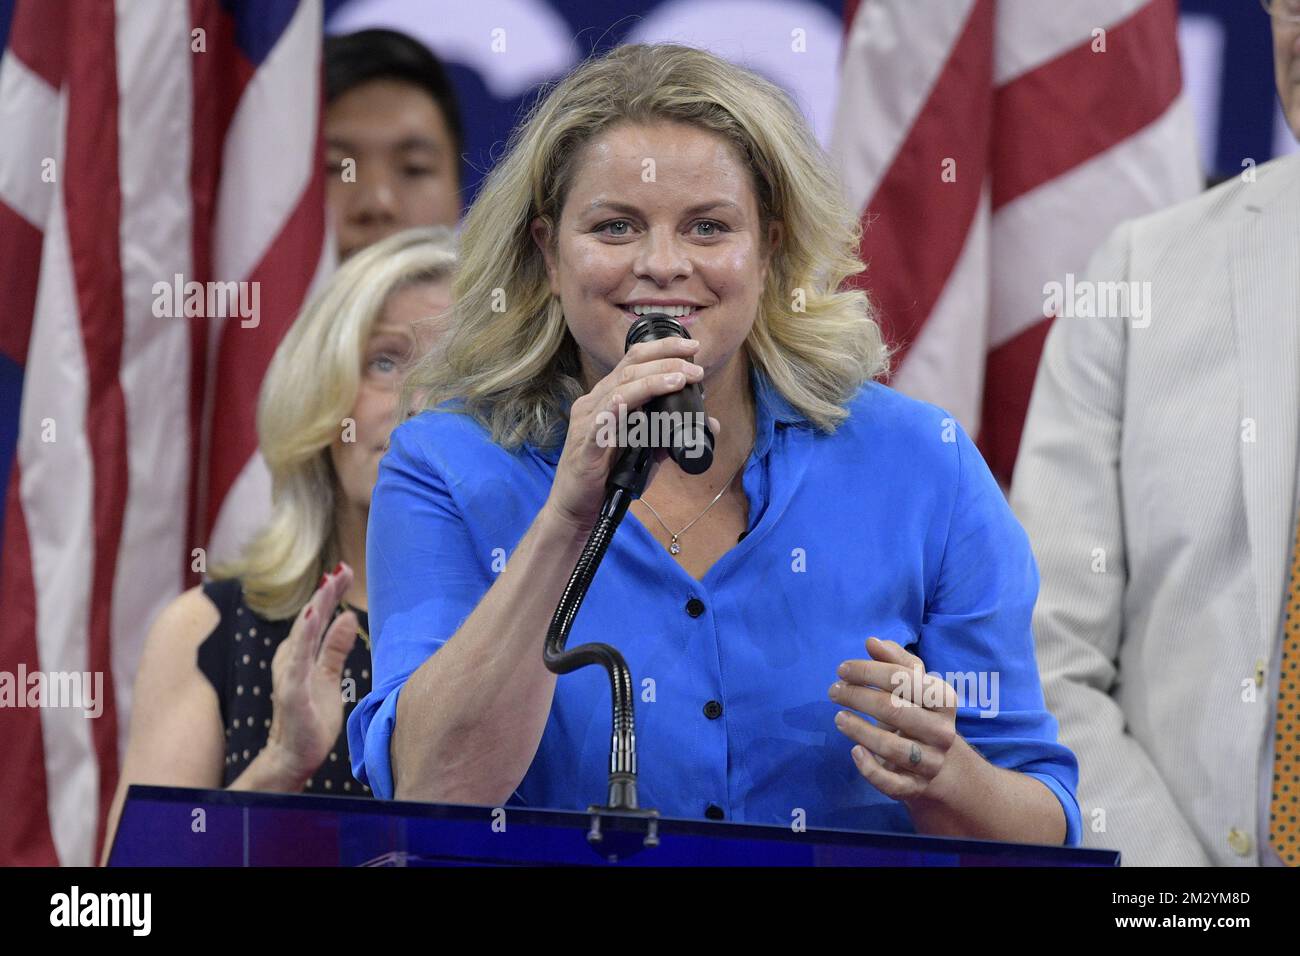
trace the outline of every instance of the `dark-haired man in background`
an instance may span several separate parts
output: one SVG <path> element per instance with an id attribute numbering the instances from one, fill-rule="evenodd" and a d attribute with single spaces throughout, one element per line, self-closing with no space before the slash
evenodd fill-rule
<path id="1" fill-rule="evenodd" d="M 424 45 L 404 34 L 380 28 L 327 38 L 325 42 L 327 201 L 341 259 L 391 234 L 417 226 L 457 224 L 461 212 L 460 169 L 464 133 L 454 91 L 442 63 Z"/>

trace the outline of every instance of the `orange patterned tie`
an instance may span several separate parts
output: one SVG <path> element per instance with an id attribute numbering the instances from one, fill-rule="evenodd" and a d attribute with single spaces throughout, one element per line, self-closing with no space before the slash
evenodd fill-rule
<path id="1" fill-rule="evenodd" d="M 1300 832 L 1297 828 L 1297 819 L 1300 815 L 1300 717 L 1297 713 L 1297 705 L 1300 701 L 1300 607 L 1300 527 L 1297 528 L 1297 541 L 1291 572 L 1281 660 L 1275 731 L 1274 766 L 1270 813 L 1270 842 L 1285 865 L 1295 867 L 1300 860 Z"/>

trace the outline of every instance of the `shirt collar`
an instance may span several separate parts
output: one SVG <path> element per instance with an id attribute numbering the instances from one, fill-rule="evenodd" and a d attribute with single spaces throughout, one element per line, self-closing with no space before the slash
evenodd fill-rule
<path id="1" fill-rule="evenodd" d="M 755 403 L 756 426 L 754 456 L 760 458 L 769 451 L 778 426 L 806 424 L 808 420 L 794 408 L 764 373 L 751 363 L 750 377 Z M 529 444 L 529 448 L 538 456 L 553 465 L 557 465 L 562 451 L 562 443 L 548 448 L 542 448 Z"/>

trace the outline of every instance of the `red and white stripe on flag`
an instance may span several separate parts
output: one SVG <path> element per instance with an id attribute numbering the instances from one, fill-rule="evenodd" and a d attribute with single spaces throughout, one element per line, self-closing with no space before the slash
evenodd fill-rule
<path id="1" fill-rule="evenodd" d="M 0 672 L 10 675 L 88 674 L 87 686 L 102 686 L 97 715 L 27 695 L 0 710 L 0 864 L 90 864 L 98 851 L 126 737 L 134 676 L 146 630 L 162 606 L 194 582 L 192 550 L 208 545 L 216 520 L 254 526 L 269 510 L 266 482 L 258 483 L 254 412 L 260 381 L 279 340 L 334 257 L 326 237 L 320 121 L 321 0 L 191 0 L 187 3 L 86 2 L 16 0 L 7 30 L 0 71 L 0 284 L 6 291 L 6 320 L 0 327 L 0 360 L 21 375 L 21 398 L 16 409 L 17 438 L 6 482 L 0 576 Z M 155 284 L 182 282 L 259 282 L 258 320 L 156 313 Z M 228 554 L 241 535 L 225 530 Z"/>
<path id="2" fill-rule="evenodd" d="M 846 0 L 841 82 L 832 146 L 851 204 L 862 213 L 864 233 L 860 252 L 868 270 L 853 281 L 872 295 L 895 355 L 894 388 L 946 408 L 974 436 L 996 476 L 1009 484 L 1041 347 L 1051 320 L 1044 315 L 1044 285 L 1083 271 L 1091 253 L 1118 223 L 1193 195 L 1201 188 L 1191 111 L 1181 94 L 1176 0 L 1091 0 L 1087 3 L 1049 4 L 1036 0 Z"/>

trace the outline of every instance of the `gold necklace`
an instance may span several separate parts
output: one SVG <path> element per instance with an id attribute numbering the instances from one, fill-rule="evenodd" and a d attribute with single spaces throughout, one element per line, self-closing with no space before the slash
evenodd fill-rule
<path id="1" fill-rule="evenodd" d="M 710 503 L 690 522 L 678 532 L 672 532 L 653 507 L 643 498 L 638 499 L 644 504 L 659 523 L 670 536 L 669 552 L 676 557 L 682 550 L 678 540 L 687 531 L 715 505 L 729 488 L 748 460 L 748 454 L 742 458 L 740 464 Z"/>

